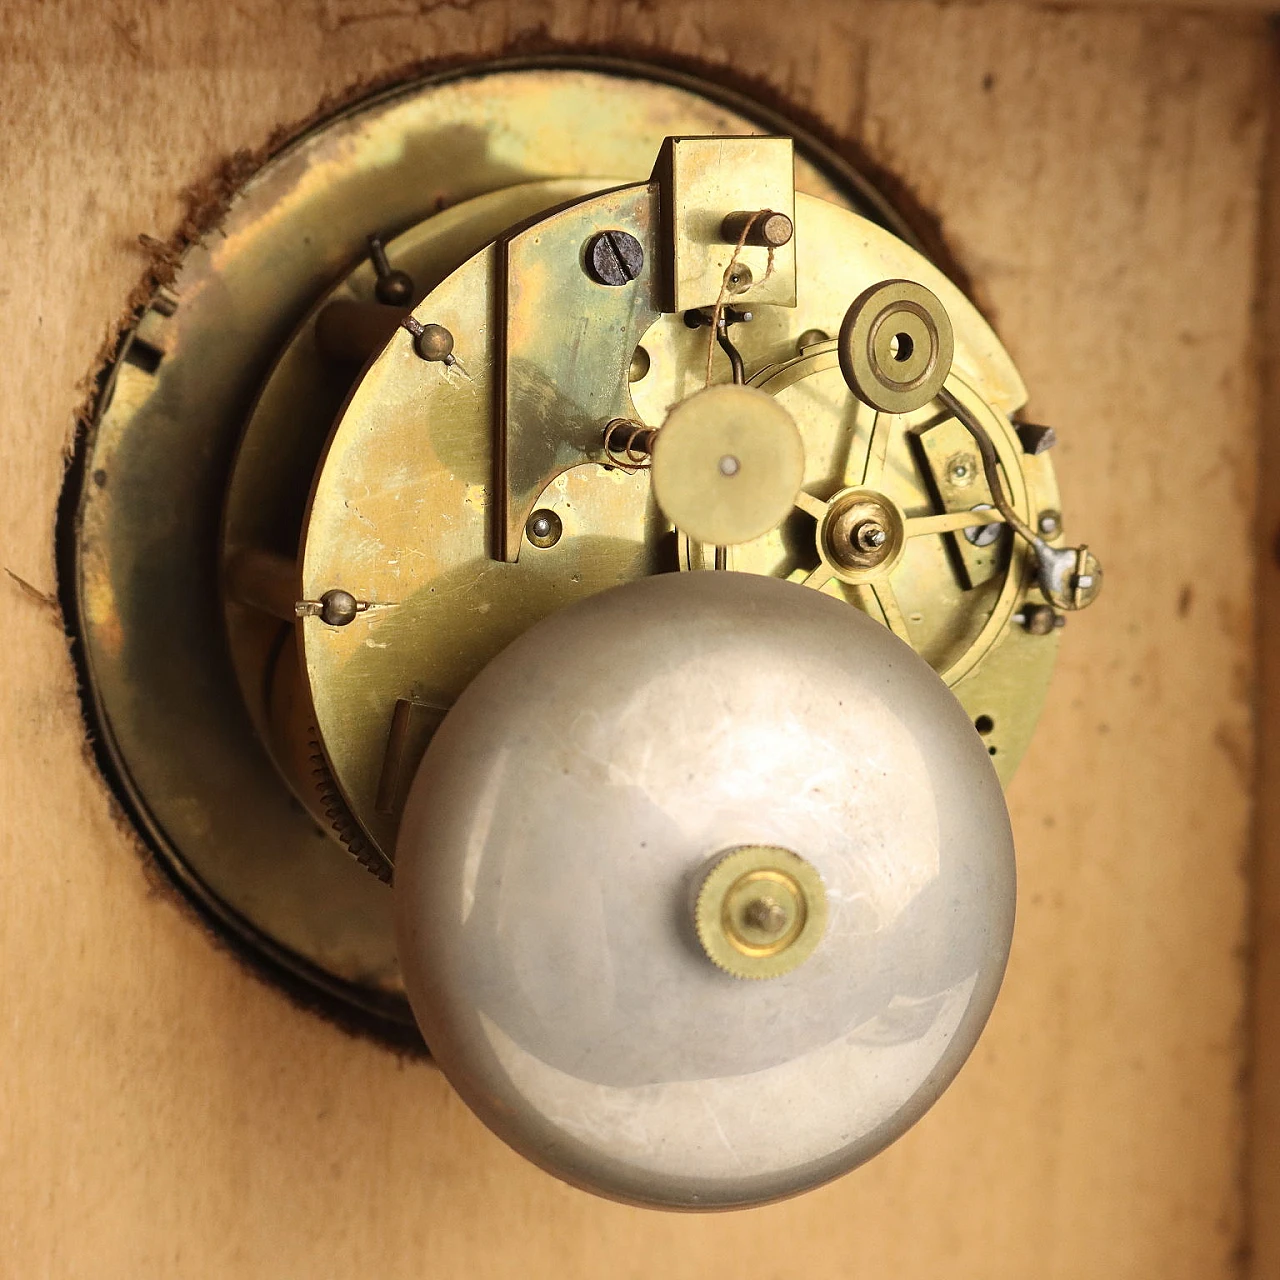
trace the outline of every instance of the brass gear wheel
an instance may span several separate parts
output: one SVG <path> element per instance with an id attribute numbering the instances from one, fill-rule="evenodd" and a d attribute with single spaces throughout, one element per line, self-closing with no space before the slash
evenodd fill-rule
<path id="1" fill-rule="evenodd" d="M 848 396 L 856 411 L 847 427 L 833 416 L 831 428 L 851 432 L 835 473 L 822 488 L 810 483 L 797 495 L 796 508 L 814 522 L 808 535 L 795 526 L 787 541 L 793 547 L 813 546 L 817 563 L 795 563 L 797 555 L 765 567 L 751 547 L 729 548 L 722 567 L 772 574 L 841 596 L 879 620 L 934 665 L 945 682 L 953 687 L 972 671 L 1007 632 L 1031 570 L 1029 549 L 1005 526 L 982 477 L 980 459 L 960 423 L 938 399 L 912 414 L 893 414 L 871 409 Z M 1011 502 L 1022 519 L 1033 524 L 1032 498 L 1023 473 L 1018 440 L 1011 424 L 990 408 L 961 374 L 953 371 L 944 385 L 980 421 L 995 445 Z M 899 604 L 900 587 L 923 571 L 908 553 L 918 538 L 951 545 L 924 572 L 973 574 L 953 591 L 949 617 L 924 619 Z M 794 359 L 762 369 L 747 384 L 778 396 L 817 374 L 838 368 L 837 342 L 814 344 Z M 684 538 L 680 565 L 686 569 L 711 568 L 707 549 Z M 796 415 L 809 442 L 820 425 Z M 934 639 L 941 631 L 960 638 L 959 643 L 939 646 Z M 850 540 L 859 536 L 877 540 L 860 547 Z"/>

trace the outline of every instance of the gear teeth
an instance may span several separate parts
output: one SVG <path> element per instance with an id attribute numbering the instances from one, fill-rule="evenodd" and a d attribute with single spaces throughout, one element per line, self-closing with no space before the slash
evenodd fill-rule
<path id="1" fill-rule="evenodd" d="M 711 875 L 705 879 L 697 896 L 695 915 L 695 927 L 698 938 L 709 960 L 722 971 L 734 977 L 757 981 L 770 975 L 752 968 L 748 965 L 739 966 L 728 963 L 722 958 L 708 924 L 711 915 L 707 910 L 708 900 L 713 897 L 720 898 L 722 890 Z"/>
<path id="2" fill-rule="evenodd" d="M 810 863 L 790 850 L 775 846 L 743 845 L 724 852 L 705 874 L 693 904 L 696 935 L 707 957 L 716 967 L 733 977 L 753 981 L 787 974 L 804 962 L 817 946 L 825 930 L 827 919 L 826 892 L 819 873 Z M 783 892 L 792 903 L 780 929 L 751 942 L 731 924 L 728 914 L 736 893 L 756 894 L 762 890 Z"/>
<path id="3" fill-rule="evenodd" d="M 340 792 L 319 743 L 318 736 L 314 728 L 309 739 L 311 773 L 324 813 L 335 835 L 359 863 L 385 884 L 393 883 L 394 866 L 392 862 L 372 844 L 352 814 Z"/>

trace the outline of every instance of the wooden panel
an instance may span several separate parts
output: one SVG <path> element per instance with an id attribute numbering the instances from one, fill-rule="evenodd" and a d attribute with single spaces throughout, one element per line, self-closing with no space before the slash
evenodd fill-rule
<path id="1" fill-rule="evenodd" d="M 225 155 L 310 112 L 322 97 L 425 56 L 490 52 L 510 42 L 619 44 L 734 66 L 855 137 L 935 208 L 1034 390 L 1033 415 L 1057 424 L 1071 532 L 1088 535 L 1110 571 L 1103 602 L 1070 625 L 1045 724 L 1011 794 L 1023 868 L 1019 928 L 1006 991 L 976 1057 L 935 1111 L 885 1157 L 828 1189 L 779 1207 L 725 1217 L 670 1217 L 600 1203 L 529 1168 L 480 1129 L 431 1069 L 335 1031 L 261 983 L 207 937 L 143 865 L 87 757 L 64 639 L 52 609 L 0 578 L 6 630 L 0 677 L 0 866 L 6 911 L 0 938 L 0 1274 L 18 1277 L 347 1276 L 691 1277 L 747 1268 L 757 1277 L 1222 1277 L 1237 1273 L 1241 1236 L 1243 1001 L 1249 797 L 1256 374 L 1249 358 L 1268 42 L 1264 24 L 1137 11 L 1061 11 L 826 0 L 806 6 L 681 0 L 349 0 L 138 7 L 16 0 L 0 10 L 0 218 L 5 246 L 0 285 L 10 336 L 0 370 L 0 562 L 44 591 L 53 587 L 52 523 L 67 435 L 97 350 L 141 270 L 136 234 L 168 235 L 182 217 L 181 190 Z"/>
<path id="2" fill-rule="evenodd" d="M 1251 1064 L 1249 1192 L 1251 1275 L 1256 1280 L 1280 1280 L 1280 641 L 1280 355 L 1280 148 L 1273 130 L 1262 176 L 1263 218 L 1260 261 L 1262 300 L 1257 350 L 1262 372 L 1258 539 L 1257 798 L 1253 965 L 1254 1043 Z M 1279 59 L 1272 73 L 1273 97 Z"/>

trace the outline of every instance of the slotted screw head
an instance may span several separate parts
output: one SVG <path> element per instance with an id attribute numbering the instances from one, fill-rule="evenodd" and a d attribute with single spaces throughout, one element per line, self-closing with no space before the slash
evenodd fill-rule
<path id="1" fill-rule="evenodd" d="M 612 229 L 597 234 L 588 244 L 586 263 L 590 275 L 600 284 L 612 286 L 622 286 L 636 279 L 644 266 L 644 250 L 638 239 L 627 232 L 619 229 Z"/>

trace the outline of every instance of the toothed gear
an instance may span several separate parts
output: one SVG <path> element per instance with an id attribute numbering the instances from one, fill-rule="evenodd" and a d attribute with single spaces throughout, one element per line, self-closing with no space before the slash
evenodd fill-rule
<path id="1" fill-rule="evenodd" d="M 705 876 L 697 896 L 694 913 L 697 936 L 708 958 L 726 973 L 745 980 L 777 977 L 796 968 L 811 955 L 823 936 L 827 917 L 826 893 L 820 875 L 810 863 L 790 851 L 779 847 L 753 845 L 736 848 L 718 859 Z"/>

